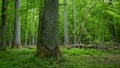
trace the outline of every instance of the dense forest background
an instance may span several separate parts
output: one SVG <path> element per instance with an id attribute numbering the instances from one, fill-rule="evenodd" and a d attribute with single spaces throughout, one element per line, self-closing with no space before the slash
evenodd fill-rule
<path id="1" fill-rule="evenodd" d="M 58 34 L 59 40 L 59 44 L 62 45 L 66 43 L 73 44 L 78 44 L 82 43 L 89 44 L 93 43 L 112 42 L 120 43 L 120 4 L 119 0 L 97 0 L 80 0 L 82 1 L 77 0 L 74 2 L 71 0 L 67 0 L 66 4 L 64 1 L 65 0 L 59 0 L 59 36 Z M 33 44 L 34 45 L 36 44 L 37 40 L 37 32 L 38 28 L 40 4 L 40 0 L 35 0 L 37 1 L 31 0 L 21 0 L 20 4 L 20 19 L 21 25 L 20 23 L 21 31 L 21 44 L 24 46 Z M 7 3 L 6 10 L 7 17 L 6 28 L 6 42 L 7 46 L 11 46 L 12 45 L 14 26 L 14 2 L 13 0 L 9 0 Z M 2 0 L 0 2 L 0 8 L 2 8 Z M 0 25 L 0 29 L 2 26 L 3 25 Z M 68 38 L 64 36 L 67 36 L 68 33 Z M 64 41 L 66 39 L 69 41 Z M 65 23 L 65 19 L 66 17 L 66 22 Z M 1 16 L 1 12 L 0 14 Z M 1 22 L 0 24 L 2 24 Z M 66 16 L 65 15 L 66 13 Z M 64 34 L 65 33 L 67 34 Z"/>
<path id="2" fill-rule="evenodd" d="M 120 0 L 0 0 L 0 10 L 1 8 L 0 15 L 0 68 L 120 68 Z"/>

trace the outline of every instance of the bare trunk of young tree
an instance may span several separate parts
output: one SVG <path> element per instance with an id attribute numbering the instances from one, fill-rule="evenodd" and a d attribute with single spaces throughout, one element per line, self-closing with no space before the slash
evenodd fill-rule
<path id="1" fill-rule="evenodd" d="M 35 45 L 37 45 L 37 33 L 35 36 Z"/>
<path id="2" fill-rule="evenodd" d="M 25 37 L 25 48 L 27 46 L 27 42 L 29 41 L 27 41 L 28 33 L 28 29 L 26 24 L 26 28 Z M 27 25 L 27 22 L 26 23 Z"/>
<path id="3" fill-rule="evenodd" d="M 59 58 L 61 55 L 58 44 L 58 0 L 45 0 L 44 3 L 44 11 L 42 12 L 40 12 L 40 16 L 38 17 L 41 17 L 39 21 L 40 21 L 39 24 L 38 33 L 37 48 L 37 54 L 36 54 L 37 56 L 42 58 L 51 57 L 55 57 Z"/>
<path id="4" fill-rule="evenodd" d="M 32 45 L 32 31 L 33 27 L 32 22 L 33 24 L 32 20 L 33 22 L 32 16 L 33 18 L 32 13 L 32 8 L 30 11 L 30 19 L 31 17 L 30 24 L 31 29 L 30 27 L 29 39 L 29 45 Z M 32 5 L 32 7 L 33 7 L 33 6 Z"/>
<path id="5" fill-rule="evenodd" d="M 34 25 L 35 27 L 35 25 L 32 20 L 31 23 L 31 43 L 33 46 L 35 42 L 34 35 L 34 31 L 32 29 L 35 29 Z M 33 17 L 32 14 L 31 16 Z"/>
<path id="6" fill-rule="evenodd" d="M 20 38 L 20 0 L 15 0 L 15 12 L 14 16 L 15 14 L 14 21 L 15 19 L 14 24 L 14 30 L 13 43 L 12 48 L 22 48 Z"/>
<path id="7" fill-rule="evenodd" d="M 76 7 L 75 0 L 73 0 L 73 10 L 74 22 L 74 45 L 76 45 Z"/>
<path id="8" fill-rule="evenodd" d="M 2 13 L 2 18 L 1 23 L 2 21 L 1 33 L 2 33 L 1 36 L 1 41 L 0 50 L 6 50 L 6 16 L 7 4 L 7 0 L 2 0 L 2 11 L 1 15 Z"/>
<path id="9" fill-rule="evenodd" d="M 9 24 L 9 49 L 11 47 L 12 43 L 12 26 L 13 25 Z M 11 20 L 11 22 L 12 22 L 12 21 Z"/>
<path id="10" fill-rule="evenodd" d="M 104 29 L 106 28 L 102 27 L 102 41 L 105 42 L 105 33 Z M 107 26 L 103 23 L 105 23 L 104 20 L 103 16 L 101 16 L 102 22 L 102 26 Z"/>
<path id="11" fill-rule="evenodd" d="M 88 13 L 86 9 L 85 12 L 85 14 L 84 14 L 80 28 L 79 36 L 78 39 L 77 43 L 80 44 L 82 44 L 81 39 L 82 32 L 86 30 L 84 26 L 84 24 L 85 24 Z"/>
<path id="12" fill-rule="evenodd" d="M 35 45 L 35 39 L 33 35 L 32 40 L 32 45 Z"/>
<path id="13" fill-rule="evenodd" d="M 26 19 L 25 24 L 25 28 L 26 26 L 25 33 L 25 48 L 27 45 L 28 40 L 27 42 L 28 35 L 28 29 L 27 24 L 28 26 L 28 20 L 27 22 L 28 15 L 27 17 L 28 13 L 27 9 L 28 7 L 28 3 L 26 1 L 26 15 L 25 15 L 26 17 L 25 21 Z"/>
<path id="14" fill-rule="evenodd" d="M 69 40 L 68 31 L 67 18 L 67 0 L 64 0 L 64 45 L 69 45 Z"/>

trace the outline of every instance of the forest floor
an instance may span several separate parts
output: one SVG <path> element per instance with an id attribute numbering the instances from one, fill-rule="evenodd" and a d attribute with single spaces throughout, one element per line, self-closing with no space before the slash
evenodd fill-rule
<path id="1" fill-rule="evenodd" d="M 0 52 L 0 68 L 120 68 L 120 50 L 108 50 L 110 51 L 95 49 L 83 49 L 73 48 L 71 49 L 61 48 L 61 50 L 63 57 L 61 60 L 57 61 L 53 58 L 41 59 L 35 57 L 36 48 L 35 50 L 35 48 L 31 49 L 33 48 L 25 48 L 20 50 L 14 49 L 9 49 L 6 51 Z"/>

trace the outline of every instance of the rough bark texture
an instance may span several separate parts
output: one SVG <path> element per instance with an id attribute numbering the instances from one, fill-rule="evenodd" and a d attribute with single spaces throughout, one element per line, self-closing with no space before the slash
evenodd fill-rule
<path id="1" fill-rule="evenodd" d="M 69 43 L 69 41 L 68 31 L 67 20 L 67 0 L 64 0 L 64 45 L 68 45 Z"/>
<path id="2" fill-rule="evenodd" d="M 1 12 L 2 16 L 2 20 L 1 18 L 2 25 L 1 32 L 2 33 L 1 36 L 1 41 L 0 50 L 6 50 L 6 16 L 7 4 L 7 0 L 2 0 L 2 11 L 1 9 L 2 13 Z"/>
<path id="3" fill-rule="evenodd" d="M 14 16 L 15 14 L 14 21 L 15 19 L 14 24 L 14 30 L 13 43 L 12 48 L 22 48 L 20 38 L 20 12 L 19 14 L 20 6 L 20 0 L 15 0 L 15 12 Z"/>
<path id="4" fill-rule="evenodd" d="M 38 34 L 37 47 L 37 54 L 36 54 L 37 56 L 42 58 L 51 57 L 57 57 L 57 58 L 61 56 L 61 55 L 58 45 L 58 0 L 45 0 L 44 3 L 44 11 L 42 12 L 40 12 L 39 18 L 40 16 L 40 21 L 38 30 Z"/>

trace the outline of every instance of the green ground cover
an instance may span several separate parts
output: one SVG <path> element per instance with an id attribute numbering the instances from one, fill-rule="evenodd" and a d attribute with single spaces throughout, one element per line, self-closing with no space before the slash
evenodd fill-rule
<path id="1" fill-rule="evenodd" d="M 62 59 L 58 61 L 57 59 L 57 61 L 53 58 L 40 59 L 35 57 L 35 51 L 37 50 L 33 49 L 25 48 L 21 50 L 12 49 L 8 49 L 7 51 L 0 52 L 0 68 L 120 68 L 120 50 L 113 50 L 105 51 L 97 49 L 81 49 L 73 48 L 71 49 L 61 48 L 61 51 L 63 55 L 63 58 Z"/>

